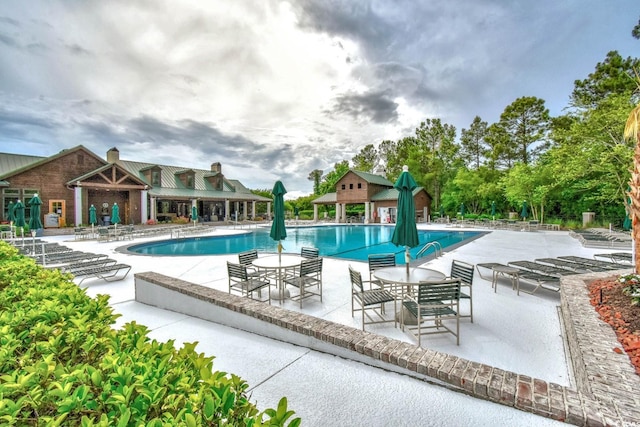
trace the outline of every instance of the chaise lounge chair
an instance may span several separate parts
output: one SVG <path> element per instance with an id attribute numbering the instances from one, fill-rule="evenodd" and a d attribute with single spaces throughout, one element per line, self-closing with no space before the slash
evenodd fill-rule
<path id="1" fill-rule="evenodd" d="M 561 256 L 557 258 L 569 261 L 589 267 L 600 268 L 607 270 L 618 270 L 622 267 L 620 265 L 612 262 L 608 262 L 576 256 Z"/>
<path id="2" fill-rule="evenodd" d="M 612 262 L 618 264 L 627 265 L 633 264 L 633 258 L 631 253 L 623 252 L 617 252 L 613 253 L 607 253 L 595 254 L 593 255 L 594 259 L 601 258 L 609 259 Z"/>
<path id="3" fill-rule="evenodd" d="M 516 268 L 519 270 L 518 275 L 520 281 L 528 282 L 537 286 L 531 291 L 521 290 L 524 292 L 532 294 L 536 292 L 538 289 L 543 288 L 557 292 L 560 290 L 560 278 L 556 276 L 552 276 L 512 266 L 512 268 Z M 508 267 L 507 265 L 499 263 L 480 263 L 475 265 L 480 277 L 486 280 L 493 281 L 493 276 L 486 277 L 482 275 L 480 268 L 491 270 L 493 273 L 493 267 L 499 266 L 500 267 Z"/>
<path id="4" fill-rule="evenodd" d="M 561 267 L 540 263 L 533 261 L 528 261 L 525 260 L 521 261 L 513 261 L 508 263 L 508 265 L 535 272 L 551 276 L 555 276 L 559 277 L 578 274 L 576 271 Z"/>

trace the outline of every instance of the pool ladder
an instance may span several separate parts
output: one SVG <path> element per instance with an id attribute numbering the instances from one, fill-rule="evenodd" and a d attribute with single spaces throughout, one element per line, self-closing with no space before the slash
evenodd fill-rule
<path id="1" fill-rule="evenodd" d="M 434 248 L 434 258 L 437 258 L 443 255 L 441 244 L 437 241 L 433 241 L 424 245 L 416 255 L 416 259 L 419 258 L 424 255 L 429 248 Z"/>

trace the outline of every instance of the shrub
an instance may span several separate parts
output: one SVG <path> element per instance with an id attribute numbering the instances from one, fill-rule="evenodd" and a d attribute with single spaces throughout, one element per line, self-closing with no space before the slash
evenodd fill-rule
<path id="1" fill-rule="evenodd" d="M 623 289 L 623 293 L 631 297 L 632 305 L 640 305 L 640 275 L 636 274 L 632 274 L 619 277 L 618 280 L 621 284 L 626 285 Z"/>
<path id="2" fill-rule="evenodd" d="M 130 425 L 162 426 L 166 425 L 299 426 L 300 418 L 290 419 L 294 413 L 288 410 L 286 398 L 281 399 L 277 409 L 270 409 L 260 412 L 246 395 L 247 383 L 237 376 L 213 370 L 213 359 L 195 351 L 196 343 L 188 343 L 176 350 L 173 341 L 163 343 L 149 339 L 147 327 L 131 321 L 118 331 L 112 328 L 117 316 L 108 304 L 108 296 L 100 295 L 93 299 L 71 281 L 71 276 L 37 266 L 34 261 L 20 256 L 15 248 L 1 241 L 0 246 L 0 386 L 0 422 L 4 425 L 80 425 L 85 426 Z"/>

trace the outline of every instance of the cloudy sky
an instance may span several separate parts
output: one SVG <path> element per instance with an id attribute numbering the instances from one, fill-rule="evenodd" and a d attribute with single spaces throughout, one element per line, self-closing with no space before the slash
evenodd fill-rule
<path id="1" fill-rule="evenodd" d="M 312 184 L 307 178 L 314 168 L 329 172 L 337 161 L 349 160 L 366 145 L 411 136 L 424 118 L 438 118 L 461 129 L 468 128 L 476 114 L 489 123 L 497 121 L 503 109 L 521 95 L 543 98 L 552 115 L 559 115 L 567 105 L 574 80 L 586 78 L 611 49 L 625 56 L 640 57 L 640 42 L 630 35 L 640 16 L 638 0 L 383 0 L 377 1 L 177 0 L 43 1 L 27 0 L 3 2 L 0 14 L 0 152 L 46 156 L 82 144 L 103 158 L 110 147 L 118 147 L 121 159 L 208 169 L 212 162 L 221 162 L 226 177 L 240 179 L 248 188 L 269 188 L 280 178 L 292 197 L 311 192 Z"/>

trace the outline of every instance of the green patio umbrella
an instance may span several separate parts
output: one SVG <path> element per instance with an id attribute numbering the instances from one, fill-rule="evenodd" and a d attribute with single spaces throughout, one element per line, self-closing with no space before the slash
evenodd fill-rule
<path id="1" fill-rule="evenodd" d="M 198 211 L 196 205 L 192 206 L 191 215 L 191 219 L 193 220 L 194 226 L 195 227 L 196 222 L 198 219 Z"/>
<path id="2" fill-rule="evenodd" d="M 632 226 L 632 223 L 629 214 L 625 207 L 625 218 L 622 226 L 623 230 L 627 231 L 631 230 Z M 627 199 L 629 206 L 631 206 L 631 199 L 629 196 Z"/>
<path id="3" fill-rule="evenodd" d="M 394 185 L 398 192 L 397 217 L 395 228 L 391 240 L 391 242 L 397 246 L 405 246 L 405 259 L 407 274 L 409 273 L 409 266 L 410 256 L 409 249 L 419 245 L 419 241 L 415 219 L 415 205 L 413 195 L 413 191 L 417 186 L 416 182 L 409 172 L 407 166 L 403 166 L 403 171 Z"/>
<path id="4" fill-rule="evenodd" d="M 521 216 L 523 219 L 523 221 L 526 221 L 526 219 L 528 216 L 528 211 L 527 202 L 525 201 L 523 201 L 522 209 L 520 217 Z"/>
<path id="5" fill-rule="evenodd" d="M 112 206 L 111 219 L 111 223 L 113 223 L 115 227 L 117 224 L 121 222 L 121 220 L 119 214 L 119 207 L 116 202 L 114 205 Z"/>
<path id="6" fill-rule="evenodd" d="M 42 202 L 37 193 L 30 199 L 28 203 L 30 206 L 30 215 L 29 226 L 30 230 L 36 230 L 44 228 L 40 219 Z"/>
<path id="7" fill-rule="evenodd" d="M 441 205 L 440 204 L 439 213 L 441 218 L 444 217 L 444 207 Z"/>
<path id="8" fill-rule="evenodd" d="M 15 204 L 11 201 L 10 200 L 8 207 L 8 219 L 10 223 L 13 223 L 15 220 Z"/>
<path id="9" fill-rule="evenodd" d="M 16 227 L 20 227 L 22 234 L 23 238 L 24 237 L 25 215 L 25 211 L 24 213 L 25 208 L 23 203 L 19 200 L 18 200 L 14 206 L 15 219 L 15 223 Z"/>
<path id="10" fill-rule="evenodd" d="M 93 227 L 96 223 L 97 225 L 97 220 L 96 209 L 94 205 L 92 203 L 89 209 L 89 222 Z"/>
<path id="11" fill-rule="evenodd" d="M 91 204 L 89 210 L 89 223 L 91 224 L 92 230 L 92 237 L 94 232 L 94 228 L 97 223 L 97 218 L 95 205 Z"/>
<path id="12" fill-rule="evenodd" d="M 282 182 L 278 180 L 274 185 L 272 192 L 274 199 L 274 217 L 270 232 L 270 236 L 273 240 L 278 242 L 278 254 L 280 255 L 282 251 L 282 247 L 281 240 L 285 239 L 287 235 L 285 225 L 284 196 L 287 192 Z"/>
<path id="13" fill-rule="evenodd" d="M 495 219 L 496 211 L 496 206 L 495 201 L 492 201 L 491 206 L 491 214 L 493 218 L 494 219 Z"/>
<path id="14" fill-rule="evenodd" d="M 463 218 L 465 214 L 465 207 L 464 203 L 461 203 L 460 212 L 461 217 Z"/>

